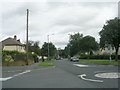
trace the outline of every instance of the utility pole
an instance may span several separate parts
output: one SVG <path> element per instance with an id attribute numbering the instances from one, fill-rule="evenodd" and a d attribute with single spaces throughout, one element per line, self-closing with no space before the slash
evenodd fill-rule
<path id="1" fill-rule="evenodd" d="M 48 43 L 48 61 L 50 56 L 49 53 L 50 55 L 49 43 L 49 36 L 51 35 L 47 35 Z M 55 34 L 50 34 L 53 35 Z"/>
<path id="2" fill-rule="evenodd" d="M 29 14 L 29 10 L 27 8 L 27 17 L 26 30 L 26 63 L 28 66 L 28 20 Z"/>
<path id="3" fill-rule="evenodd" d="M 48 41 L 48 61 L 49 59 L 49 35 L 47 35 Z"/>

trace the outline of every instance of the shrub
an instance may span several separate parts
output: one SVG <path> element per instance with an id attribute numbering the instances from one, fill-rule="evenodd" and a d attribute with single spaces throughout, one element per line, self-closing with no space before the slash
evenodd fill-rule
<path id="1" fill-rule="evenodd" d="M 110 57 L 110 55 L 81 55 L 79 59 L 109 59 Z M 111 55 L 111 59 L 115 59 L 115 55 Z M 120 55 L 118 55 L 118 59 L 120 60 Z"/>
<path id="2" fill-rule="evenodd" d="M 25 61 L 26 60 L 26 53 L 22 53 L 17 51 L 2 51 L 2 62 L 6 62 L 7 61 L 7 62 L 10 60 L 11 61 L 12 60 L 12 61 L 18 61 L 18 60 L 22 60 Z M 34 60 L 34 59 L 33 57 L 32 54 L 29 53 L 28 55 L 28 58 L 29 60 Z M 8 58 L 9 55 L 9 58 Z M 11 57 L 11 60 L 10 60 Z"/>
<path id="3" fill-rule="evenodd" d="M 4 51 L 6 50 L 2 51 L 2 55 L 13 55 L 20 54 L 24 54 L 22 52 L 14 51 Z"/>
<path id="4" fill-rule="evenodd" d="M 6 55 L 5 58 L 5 62 L 13 62 L 14 60 L 10 55 Z"/>
<path id="5" fill-rule="evenodd" d="M 31 55 L 33 58 L 35 62 L 35 63 L 39 61 L 38 60 L 37 54 L 31 54 Z"/>

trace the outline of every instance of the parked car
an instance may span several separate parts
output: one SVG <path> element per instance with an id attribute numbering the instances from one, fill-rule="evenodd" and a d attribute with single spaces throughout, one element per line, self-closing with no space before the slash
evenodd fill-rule
<path id="1" fill-rule="evenodd" d="M 79 61 L 79 58 L 75 57 L 71 57 L 70 61 L 77 62 Z"/>
<path id="2" fill-rule="evenodd" d="M 59 59 L 57 56 L 56 60 L 61 60 L 60 56 Z"/>

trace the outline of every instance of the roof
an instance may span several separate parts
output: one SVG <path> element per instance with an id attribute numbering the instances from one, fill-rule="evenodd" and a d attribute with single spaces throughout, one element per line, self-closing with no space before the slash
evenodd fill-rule
<path id="1" fill-rule="evenodd" d="M 6 45 L 17 45 L 22 46 L 23 44 L 19 41 L 18 41 L 13 38 L 10 38 L 10 37 L 6 39 L 1 42 L 0 41 L 0 46 L 3 46 L 2 47 L 2 48 Z M 1 45 L 1 44 L 2 44 L 2 45 Z"/>

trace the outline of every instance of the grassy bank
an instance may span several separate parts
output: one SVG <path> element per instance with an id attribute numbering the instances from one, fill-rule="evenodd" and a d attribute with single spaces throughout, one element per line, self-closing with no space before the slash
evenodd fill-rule
<path id="1" fill-rule="evenodd" d="M 116 66 L 120 65 L 120 62 L 113 60 L 111 62 L 108 60 L 100 60 L 88 59 L 83 59 L 79 61 L 82 62 L 97 64 L 108 65 L 118 65 Z"/>
<path id="2" fill-rule="evenodd" d="M 45 62 L 40 62 L 39 66 L 43 66 L 47 67 L 54 66 L 54 61 L 43 61 Z"/>

